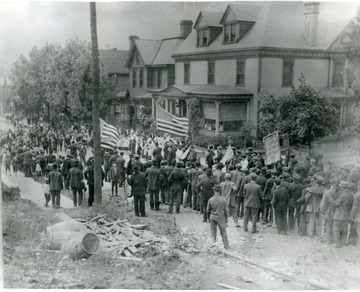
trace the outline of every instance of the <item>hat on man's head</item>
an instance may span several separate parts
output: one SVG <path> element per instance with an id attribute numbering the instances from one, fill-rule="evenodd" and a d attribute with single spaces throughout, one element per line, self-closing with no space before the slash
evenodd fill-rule
<path id="1" fill-rule="evenodd" d="M 140 169 L 138 165 L 134 165 L 132 168 L 133 171 L 139 171 L 139 169 Z"/>
<path id="2" fill-rule="evenodd" d="M 185 165 L 184 164 L 182 161 L 180 161 L 176 163 L 176 167 L 181 168 Z"/>
<path id="3" fill-rule="evenodd" d="M 140 159 L 140 155 L 136 154 L 134 156 L 135 159 Z"/>
<path id="4" fill-rule="evenodd" d="M 301 177 L 299 174 L 295 173 L 293 175 L 293 179 L 294 181 L 298 181 L 302 178 Z"/>
<path id="5" fill-rule="evenodd" d="M 295 154 L 294 153 L 290 153 L 290 157 L 294 158 L 295 156 Z"/>
<path id="6" fill-rule="evenodd" d="M 152 161 L 152 165 L 155 166 L 159 165 L 158 164 L 158 161 L 154 159 Z"/>
<path id="7" fill-rule="evenodd" d="M 221 188 L 220 185 L 214 185 L 214 187 L 212 188 L 214 191 L 221 192 Z"/>
<path id="8" fill-rule="evenodd" d="M 277 171 L 274 169 L 272 169 L 271 172 L 271 174 L 277 174 Z"/>
<path id="9" fill-rule="evenodd" d="M 239 163 L 235 165 L 236 168 L 240 170 L 242 167 L 243 166 Z"/>
<path id="10" fill-rule="evenodd" d="M 283 175 L 283 178 L 290 178 L 291 177 L 289 173 L 285 172 Z"/>
<path id="11" fill-rule="evenodd" d="M 290 171 L 290 168 L 285 166 L 285 167 L 282 168 L 283 171 L 288 172 Z"/>
<path id="12" fill-rule="evenodd" d="M 323 179 L 325 178 L 319 175 L 318 174 L 315 178 L 317 183 L 322 185 L 323 184 L 325 179 Z"/>
<path id="13" fill-rule="evenodd" d="M 167 161 L 166 160 L 162 160 L 160 164 L 163 165 L 167 165 Z"/>
<path id="14" fill-rule="evenodd" d="M 225 179 L 230 178 L 231 180 L 231 174 L 229 173 L 225 173 L 225 177 L 224 175 Z"/>
<path id="15" fill-rule="evenodd" d="M 249 172 L 248 168 L 243 168 L 241 169 L 244 173 L 248 173 Z"/>
<path id="16" fill-rule="evenodd" d="M 261 172 L 262 174 L 266 174 L 267 172 L 266 168 L 264 166 L 262 169 L 261 167 Z"/>
<path id="17" fill-rule="evenodd" d="M 250 172 L 250 176 L 252 179 L 257 177 L 257 175 L 256 174 L 252 172 L 251 174 Z"/>
<path id="18" fill-rule="evenodd" d="M 341 181 L 339 185 L 341 188 L 350 188 L 351 187 L 350 183 L 349 183 L 346 181 Z"/>
<path id="19" fill-rule="evenodd" d="M 310 178 L 306 178 L 303 180 L 303 184 L 307 184 L 311 182 L 311 179 Z"/>

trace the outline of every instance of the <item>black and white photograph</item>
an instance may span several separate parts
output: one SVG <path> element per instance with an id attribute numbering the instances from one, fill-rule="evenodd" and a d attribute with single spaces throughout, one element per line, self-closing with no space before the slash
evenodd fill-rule
<path id="1" fill-rule="evenodd" d="M 325 1 L 111 1 L 0 1 L 0 170 L 1 194 L 0 287 L 8 289 L 231 290 L 360 290 L 360 2 Z"/>

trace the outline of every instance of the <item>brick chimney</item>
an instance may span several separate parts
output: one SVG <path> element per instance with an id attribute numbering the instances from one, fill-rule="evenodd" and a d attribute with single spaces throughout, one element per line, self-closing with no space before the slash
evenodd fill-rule
<path id="1" fill-rule="evenodd" d="M 193 22 L 190 20 L 182 20 L 180 23 L 180 37 L 181 37 L 185 38 L 191 33 L 192 29 Z"/>
<path id="2" fill-rule="evenodd" d="M 320 3 L 318 2 L 306 2 L 304 3 L 305 9 L 305 13 L 304 11 L 305 19 L 305 32 L 304 34 L 310 46 L 317 46 L 318 29 L 319 7 Z"/>
<path id="3" fill-rule="evenodd" d="M 134 35 L 130 35 L 132 36 L 129 36 L 129 48 L 131 51 L 132 46 L 136 39 L 137 41 L 139 38 L 139 36 Z"/>

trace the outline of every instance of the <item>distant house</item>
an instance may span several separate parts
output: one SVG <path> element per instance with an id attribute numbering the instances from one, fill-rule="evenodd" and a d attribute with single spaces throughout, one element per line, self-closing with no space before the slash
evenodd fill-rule
<path id="1" fill-rule="evenodd" d="M 116 83 L 116 92 L 124 90 L 127 88 L 129 80 L 129 72 L 125 65 L 128 57 L 129 51 L 127 50 L 121 50 L 113 49 L 111 50 L 99 50 L 100 58 L 100 65 L 109 76 L 114 78 Z M 120 117 L 121 109 L 121 105 L 115 101 L 111 106 L 105 120 L 110 123 L 117 126 L 121 123 Z"/>
<path id="2" fill-rule="evenodd" d="M 356 15 L 356 7 L 354 3 L 284 2 L 273 1 L 269 2 L 255 2 L 230 3 L 224 12 L 200 12 L 191 33 L 178 47 L 172 56 L 175 60 L 175 84 L 153 94 L 154 102 L 160 97 L 166 97 L 166 109 L 172 113 L 181 116 L 186 116 L 186 100 L 192 97 L 198 97 L 202 106 L 202 119 L 198 129 L 201 134 L 212 136 L 236 135 L 239 128 L 248 120 L 257 127 L 259 94 L 261 90 L 268 89 L 281 95 L 288 94 L 292 86 L 296 87 L 302 73 L 305 77 L 307 83 L 331 97 L 341 111 L 339 126 L 348 126 L 351 120 L 348 110 L 354 97 L 345 77 L 346 58 L 342 48 L 349 40 L 349 31 L 351 27 L 351 18 L 344 17 L 341 12 L 344 5 L 352 5 Z"/>
<path id="3" fill-rule="evenodd" d="M 129 36 L 130 48 L 130 52 L 126 64 L 130 74 L 128 87 L 125 91 L 119 92 L 117 96 L 124 102 L 129 105 L 127 111 L 129 118 L 129 128 L 136 128 L 141 121 L 142 107 L 150 116 L 155 107 L 153 103 L 151 92 L 169 87 L 175 83 L 175 61 L 172 57 L 173 53 L 186 38 L 192 29 L 192 21 L 183 20 L 180 24 L 180 37 L 168 38 L 160 40 L 153 40 L 141 39 L 137 36 Z"/>

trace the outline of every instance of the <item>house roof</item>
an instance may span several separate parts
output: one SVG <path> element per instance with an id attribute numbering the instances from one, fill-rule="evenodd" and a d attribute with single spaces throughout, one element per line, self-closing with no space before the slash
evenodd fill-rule
<path id="1" fill-rule="evenodd" d="M 258 6 L 242 5 L 240 10 L 237 4 L 229 4 L 220 22 L 223 23 L 225 15 L 231 11 L 234 15 L 237 21 L 255 22 L 258 18 L 259 13 L 260 11 L 260 7 Z"/>
<path id="2" fill-rule="evenodd" d="M 128 70 L 125 65 L 126 65 L 126 62 L 129 52 L 128 50 L 118 50 L 114 49 L 112 50 L 99 50 L 100 58 L 100 60 L 104 67 L 104 70 L 110 74 L 129 74 Z"/>
<path id="3" fill-rule="evenodd" d="M 356 14 L 357 8 L 357 3 L 350 2 L 346 3 L 321 2 L 319 9 L 319 20 L 318 43 L 316 47 L 310 46 L 303 35 L 304 31 L 305 21 L 304 12 L 305 8 L 303 2 L 288 1 L 288 2 L 279 1 L 259 2 L 255 1 L 253 2 L 242 2 L 238 4 L 232 4 L 227 8 L 232 10 L 237 17 L 243 17 L 256 18 L 256 22 L 238 43 L 223 44 L 223 37 L 220 33 L 215 40 L 207 47 L 196 47 L 196 30 L 193 30 L 191 33 L 177 49 L 174 53 L 175 56 L 185 54 L 215 52 L 228 50 L 249 49 L 267 47 L 293 49 L 310 49 L 327 50 L 338 36 L 350 22 L 351 18 Z M 249 6 L 254 8 L 249 10 Z"/>
<path id="4" fill-rule="evenodd" d="M 220 21 L 223 15 L 223 13 L 219 12 L 213 12 L 205 11 L 201 11 L 199 14 L 194 26 L 194 28 L 198 27 L 200 23 L 201 19 L 202 20 L 206 23 L 206 26 L 211 27 L 221 27 Z"/>
<path id="5" fill-rule="evenodd" d="M 160 40 L 152 40 L 136 39 L 135 41 L 135 45 L 137 48 L 143 60 L 145 65 L 151 65 L 161 45 L 162 41 Z"/>
<path id="6" fill-rule="evenodd" d="M 175 49 L 182 43 L 184 39 L 182 38 L 172 38 L 170 39 L 166 39 L 162 40 L 160 47 L 152 63 L 152 65 L 160 65 L 171 64 L 175 64 L 175 60 L 171 57 Z"/>
<path id="7" fill-rule="evenodd" d="M 225 95 L 253 95 L 252 93 L 245 91 L 245 89 L 241 87 L 237 87 L 224 85 L 206 85 L 204 86 L 199 88 L 192 91 L 191 93 L 193 94 L 214 95 L 218 96 Z"/>
<path id="8" fill-rule="evenodd" d="M 116 96 L 122 98 L 126 98 L 128 97 L 133 99 L 146 98 L 150 98 L 153 96 L 144 88 L 129 88 L 125 91 L 122 91 L 117 94 Z"/>

